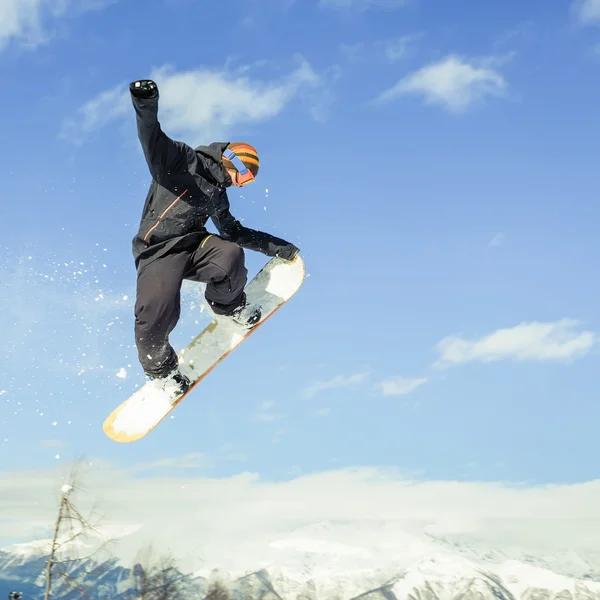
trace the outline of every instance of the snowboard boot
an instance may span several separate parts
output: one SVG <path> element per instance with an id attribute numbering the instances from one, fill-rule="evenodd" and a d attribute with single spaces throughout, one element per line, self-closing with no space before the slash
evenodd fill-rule
<path id="1" fill-rule="evenodd" d="M 262 312 L 258 304 L 251 304 L 245 303 L 234 311 L 230 318 L 237 324 L 250 329 L 257 324 L 262 316 Z"/>
<path id="2" fill-rule="evenodd" d="M 262 312 L 260 306 L 245 302 L 242 306 L 238 307 L 229 318 L 236 323 L 246 328 L 252 328 L 259 322 L 262 316 Z"/>
<path id="3" fill-rule="evenodd" d="M 262 312 L 259 305 L 248 303 L 244 292 L 237 307 L 232 309 L 230 305 L 225 305 L 219 304 L 213 301 L 207 301 L 217 319 L 225 319 L 230 321 L 245 328 L 252 328 L 259 322 L 262 316 Z"/>
<path id="4" fill-rule="evenodd" d="M 164 377 L 155 377 L 151 376 L 150 380 L 154 381 L 156 386 L 160 388 L 160 390 L 166 393 L 170 398 L 177 398 L 183 395 L 190 389 L 191 383 L 187 376 L 181 373 L 178 368 L 176 369 Z"/>

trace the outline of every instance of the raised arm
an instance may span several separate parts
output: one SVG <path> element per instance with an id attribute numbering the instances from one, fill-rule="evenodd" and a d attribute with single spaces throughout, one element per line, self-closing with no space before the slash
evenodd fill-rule
<path id="1" fill-rule="evenodd" d="M 149 168 L 153 178 L 159 181 L 170 172 L 174 170 L 185 160 L 186 144 L 172 140 L 163 132 L 157 117 L 159 93 L 156 83 L 150 80 L 139 80 L 130 84 L 130 92 L 136 116 L 138 136 Z"/>
<path id="2" fill-rule="evenodd" d="M 243 248 L 259 252 L 271 257 L 277 256 L 286 260 L 292 260 L 298 254 L 299 250 L 296 246 L 282 239 L 263 232 L 244 227 L 241 223 L 232 216 L 228 208 L 220 212 L 218 216 L 211 217 L 212 220 L 222 237 L 237 244 Z"/>

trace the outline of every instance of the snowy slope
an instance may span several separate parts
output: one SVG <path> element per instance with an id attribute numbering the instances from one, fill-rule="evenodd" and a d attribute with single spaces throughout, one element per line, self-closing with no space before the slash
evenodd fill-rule
<path id="1" fill-rule="evenodd" d="M 600 600 L 600 578 L 593 566 L 585 577 L 578 578 L 554 572 L 537 564 L 535 558 L 530 556 L 527 562 L 505 559 L 500 553 L 497 560 L 491 559 L 492 551 L 483 552 L 478 556 L 471 550 L 460 549 L 430 537 L 395 530 L 395 541 L 384 535 L 380 544 L 368 539 L 374 528 L 369 526 L 362 530 L 354 524 L 334 527 L 325 522 L 303 529 L 269 544 L 274 553 L 260 571 L 235 583 L 236 572 L 225 577 L 238 588 L 242 584 L 255 598 L 270 590 L 266 581 L 281 598 L 294 600 L 300 597 L 309 600 L 342 600 L 363 597 L 385 600 L 489 600 Z M 209 578 L 209 571 L 203 569 L 195 573 Z"/>
<path id="2" fill-rule="evenodd" d="M 134 597 L 131 576 L 131 570 L 120 565 L 117 557 L 106 561 L 87 560 L 73 563 L 66 571 L 69 577 L 77 581 L 78 585 L 87 592 L 88 600 L 128 600 Z M 45 559 L 32 556 L 26 559 L 20 555 L 16 560 L 11 551 L 0 551 L 0 597 L 6 598 L 9 591 L 21 591 L 25 600 L 39 600 L 43 599 Z M 74 600 L 82 597 L 80 591 L 59 575 L 55 575 L 52 598 L 56 600 Z M 189 590 L 197 597 L 201 597 L 204 586 L 199 587 L 188 580 Z"/>
<path id="3" fill-rule="evenodd" d="M 493 549 L 479 549 L 404 531 L 394 531 L 394 539 L 382 534 L 378 544 L 372 527 L 363 529 L 355 524 L 337 525 L 318 523 L 266 542 L 260 552 L 242 540 L 230 552 L 231 561 L 211 563 L 208 557 L 202 560 L 202 566 L 187 577 L 188 598 L 202 598 L 211 582 L 217 578 L 231 589 L 233 599 L 258 598 L 266 600 L 349 600 L 360 597 L 379 600 L 600 600 L 600 579 L 597 565 L 590 564 L 588 559 L 571 556 L 559 573 L 546 567 L 551 563 L 560 564 L 560 556 L 514 560 Z M 32 543 L 0 551 L 0 595 L 11 589 L 23 590 L 28 598 L 36 598 L 32 591 L 43 584 L 43 543 Z M 84 586 L 90 590 L 90 600 L 100 599 L 127 600 L 132 592 L 129 567 L 115 558 L 101 563 L 78 563 L 73 575 L 82 574 Z M 55 598 L 67 600 L 76 596 L 63 584 L 56 592 Z M 566 574 L 574 566 L 587 566 L 587 572 L 577 577 Z"/>

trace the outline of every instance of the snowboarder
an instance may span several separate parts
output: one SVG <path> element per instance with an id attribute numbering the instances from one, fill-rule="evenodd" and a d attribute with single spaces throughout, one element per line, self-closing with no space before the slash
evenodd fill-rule
<path id="1" fill-rule="evenodd" d="M 171 140 L 163 131 L 157 117 L 159 93 L 156 83 L 151 80 L 138 80 L 130 84 L 129 88 L 136 115 L 138 135 L 152 179 L 143 210 L 139 229 L 132 243 L 137 275 L 135 311 L 135 338 L 139 359 L 146 375 L 160 384 L 175 383 L 179 395 L 186 392 L 190 384 L 188 378 L 179 372 L 177 355 L 169 342 L 169 336 L 180 318 L 180 291 L 184 279 L 206 283 L 205 299 L 216 315 L 229 318 L 246 327 L 253 327 L 261 318 L 260 307 L 248 304 L 244 290 L 247 280 L 244 249 L 254 250 L 269 256 L 292 260 L 300 250 L 295 245 L 272 235 L 244 227 L 231 214 L 226 189 L 231 186 L 243 186 L 255 180 L 259 169 L 259 159 L 256 149 L 246 142 L 217 142 L 193 148 L 183 142 Z M 209 217 L 220 234 L 211 234 L 204 228 Z"/>

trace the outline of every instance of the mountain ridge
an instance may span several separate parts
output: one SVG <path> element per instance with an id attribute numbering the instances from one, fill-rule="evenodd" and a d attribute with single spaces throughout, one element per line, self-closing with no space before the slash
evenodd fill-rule
<path id="1" fill-rule="evenodd" d="M 538 557 L 523 552 L 524 561 L 512 558 L 500 548 L 477 549 L 477 544 L 460 543 L 441 536 L 401 534 L 393 544 L 389 537 L 378 546 L 372 539 L 370 545 L 360 546 L 361 530 L 338 528 L 329 523 L 316 523 L 261 546 L 270 550 L 267 554 L 254 553 L 241 543 L 238 550 L 242 552 L 246 566 L 239 559 L 229 565 L 208 562 L 200 568 L 183 572 L 178 570 L 187 599 L 204 599 L 212 582 L 221 581 L 229 591 L 232 600 L 558 600 L 600 600 L 600 569 L 584 557 L 566 550 L 563 558 L 553 553 Z M 45 553 L 49 541 L 40 540 L 0 550 L 0 595 L 12 590 L 23 591 L 25 600 L 38 600 L 43 597 Z M 81 579 L 83 587 L 89 590 L 88 600 L 132 600 L 135 596 L 131 565 L 127 565 L 115 554 L 104 560 L 83 559 L 70 568 L 68 576 Z M 57 576 L 53 600 L 73 600 L 81 596 Z"/>

